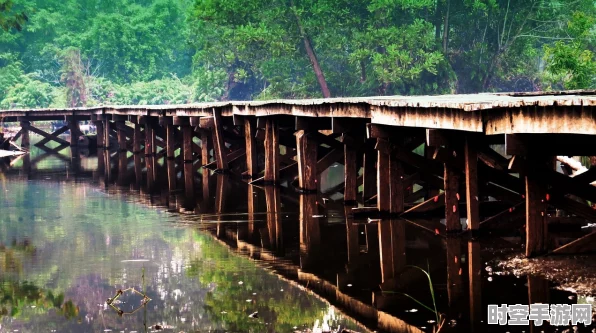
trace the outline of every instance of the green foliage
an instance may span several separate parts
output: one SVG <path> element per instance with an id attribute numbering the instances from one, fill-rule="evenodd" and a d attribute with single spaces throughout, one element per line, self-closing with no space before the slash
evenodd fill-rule
<path id="1" fill-rule="evenodd" d="M 53 100 L 53 87 L 49 84 L 38 80 L 35 74 L 28 74 L 20 77 L 19 82 L 15 84 L 7 90 L 5 97 L 0 103 L 0 107 L 5 109 L 14 108 L 40 108 L 49 107 Z"/>
<path id="2" fill-rule="evenodd" d="M 594 25 L 596 21 L 596 8 L 592 0 L 565 2 L 558 0 L 374 0 L 360 1 L 338 0 L 230 0 L 0 0 L 0 24 L 6 31 L 0 33 L 0 48 L 7 50 L 0 54 L 0 105 L 7 107 L 41 105 L 64 106 L 110 104 L 169 104 L 207 101 L 322 97 L 325 82 L 332 96 L 349 96 L 413 94 L 474 93 L 484 91 L 518 91 L 588 88 L 594 87 Z M 44 84 L 34 90 L 33 80 Z M 80 57 L 72 57 L 72 50 L 79 50 Z M 315 62 L 323 73 L 315 72 Z"/>

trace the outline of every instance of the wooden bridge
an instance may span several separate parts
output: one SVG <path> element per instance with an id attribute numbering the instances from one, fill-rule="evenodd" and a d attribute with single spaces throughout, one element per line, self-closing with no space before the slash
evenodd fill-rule
<path id="1" fill-rule="evenodd" d="M 206 103 L 183 105 L 139 106 L 104 106 L 68 109 L 0 110 L 1 122 L 19 122 L 21 129 L 12 140 L 20 139 L 23 147 L 29 146 L 31 132 L 45 137 L 36 145 L 51 154 L 70 146 L 76 147 L 81 136 L 80 121 L 90 121 L 97 127 L 98 162 L 109 167 L 114 157 L 121 168 L 133 163 L 137 180 L 145 174 L 149 185 L 153 184 L 160 163 L 166 167 L 169 191 L 178 191 L 179 174 L 188 198 L 194 198 L 197 176 L 208 177 L 210 170 L 241 176 L 252 184 L 267 187 L 287 185 L 305 193 L 318 191 L 320 174 L 337 162 L 344 165 L 344 182 L 333 190 L 343 192 L 345 204 L 353 213 L 379 217 L 414 216 L 444 207 L 445 224 L 424 226 L 441 234 L 455 234 L 486 229 L 523 227 L 525 219 L 526 256 L 548 253 L 574 253 L 593 250 L 596 233 L 588 233 L 563 246 L 555 245 L 547 226 L 562 213 L 596 223 L 596 212 L 588 203 L 596 201 L 596 188 L 590 184 L 596 180 L 596 167 L 574 176 L 566 164 L 559 173 L 555 167 L 555 156 L 596 156 L 596 91 L 568 91 L 554 93 L 450 95 L 442 96 L 351 98 Z M 64 120 L 66 125 L 51 133 L 34 126 L 36 121 Z M 389 238 L 396 233 L 389 223 L 378 222 L 379 236 Z M 504 209 L 500 212 L 489 209 L 496 200 Z M 59 143 L 57 148 L 45 147 L 50 140 Z M 72 133 L 69 141 L 59 136 L 68 131 Z M 504 145 L 504 154 L 494 150 Z M 389 248 L 397 245 L 384 241 Z"/>

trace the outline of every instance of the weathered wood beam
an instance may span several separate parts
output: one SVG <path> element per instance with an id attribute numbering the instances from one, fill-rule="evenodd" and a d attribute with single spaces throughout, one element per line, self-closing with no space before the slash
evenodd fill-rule
<path id="1" fill-rule="evenodd" d="M 37 147 L 44 145 L 50 141 L 53 140 L 52 137 L 58 137 L 58 135 L 60 135 L 69 130 L 69 127 L 67 126 L 62 126 L 62 127 L 50 134 L 46 137 L 35 144 L 35 146 L 39 146 Z"/>
<path id="2" fill-rule="evenodd" d="M 176 137 L 176 130 L 175 125 L 171 124 L 167 124 L 166 127 L 166 144 L 167 158 L 170 159 L 174 159 L 175 155 L 176 145 L 177 142 Z"/>
<path id="3" fill-rule="evenodd" d="M 245 156 L 246 152 L 245 148 L 240 148 L 236 150 L 228 154 L 227 154 L 226 158 L 228 162 L 228 164 L 232 163 L 237 160 Z M 207 168 L 212 169 L 216 166 L 216 161 L 214 161 L 209 163 L 202 166 L 203 168 Z"/>
<path id="4" fill-rule="evenodd" d="M 379 150 L 377 154 L 377 208 L 380 213 L 389 213 L 391 206 L 391 191 L 390 160 L 389 155 L 384 152 L 386 151 Z M 377 143 L 384 141 L 384 139 L 377 139 Z"/>
<path id="5" fill-rule="evenodd" d="M 445 205 L 445 194 L 444 192 L 423 202 L 405 211 L 404 211 L 402 215 L 405 215 L 413 213 L 422 213 L 434 210 L 439 208 Z"/>
<path id="6" fill-rule="evenodd" d="M 33 126 L 27 125 L 26 126 L 27 130 L 35 133 L 58 143 L 62 145 L 66 145 L 70 146 L 70 142 L 69 142 L 54 135 L 52 135 L 41 130 Z M 25 128 L 22 124 L 21 127 Z M 20 145 L 25 146 L 23 143 Z"/>
<path id="7" fill-rule="evenodd" d="M 389 163 L 390 175 L 390 213 L 395 214 L 402 213 L 404 210 L 405 192 L 403 167 L 400 161 L 393 157 L 390 157 Z"/>
<path id="8" fill-rule="evenodd" d="M 357 155 L 355 150 L 351 148 L 347 145 L 344 145 L 344 182 L 345 186 L 344 195 L 344 201 L 347 203 L 355 203 L 357 199 L 358 188 L 357 179 L 358 175 L 357 164 Z"/>
<path id="9" fill-rule="evenodd" d="M 525 201 L 522 201 L 503 211 L 483 221 L 479 224 L 480 229 L 504 229 L 511 230 L 516 227 L 520 227 L 519 222 L 523 224 L 525 213 Z"/>
<path id="10" fill-rule="evenodd" d="M 551 254 L 580 254 L 587 253 L 596 252 L 596 230 L 582 237 L 560 247 L 552 251 Z"/>
<path id="11" fill-rule="evenodd" d="M 330 167 L 335 163 L 343 160 L 344 154 L 343 149 L 333 149 L 319 160 L 317 161 L 316 166 L 316 175 L 318 176 Z"/>
<path id="12" fill-rule="evenodd" d="M 446 164 L 444 166 L 445 211 L 446 221 L 446 228 L 447 232 L 456 231 L 460 231 L 462 226 L 460 220 L 459 201 L 460 197 L 459 190 L 459 181 L 460 175 L 459 171 Z"/>

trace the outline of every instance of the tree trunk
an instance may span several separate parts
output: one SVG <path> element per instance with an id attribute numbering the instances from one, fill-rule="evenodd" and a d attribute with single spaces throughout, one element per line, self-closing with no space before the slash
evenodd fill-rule
<path id="1" fill-rule="evenodd" d="M 294 5 L 293 0 L 290 1 L 292 9 L 296 19 L 300 34 L 303 40 L 306 51 L 313 68 L 321 89 L 324 98 L 330 98 L 331 96 L 327 83 L 325 79 L 324 74 L 319 64 L 318 60 L 314 51 L 311 44 L 310 40 L 303 27 L 299 16 L 295 9 Z"/>
<path id="2" fill-rule="evenodd" d="M 446 0 L 446 6 L 447 6 L 445 15 L 444 20 L 443 41 L 443 54 L 447 54 L 448 47 L 449 31 L 449 25 L 450 5 L 450 0 Z"/>

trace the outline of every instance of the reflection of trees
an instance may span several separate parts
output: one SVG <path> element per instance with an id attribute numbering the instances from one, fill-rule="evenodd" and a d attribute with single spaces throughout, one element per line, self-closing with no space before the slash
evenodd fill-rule
<path id="1" fill-rule="evenodd" d="M 326 304 L 305 295 L 304 292 L 273 275 L 265 271 L 254 263 L 232 253 L 224 247 L 204 244 L 201 248 L 209 250 L 209 258 L 195 258 L 191 260 L 187 274 L 196 277 L 203 286 L 212 288 L 205 298 L 205 307 L 213 322 L 218 323 L 218 328 L 236 332 L 291 332 L 295 326 L 312 325 L 316 320 L 321 318 L 328 311 Z M 249 314 L 258 311 L 258 318 L 250 318 Z"/>

